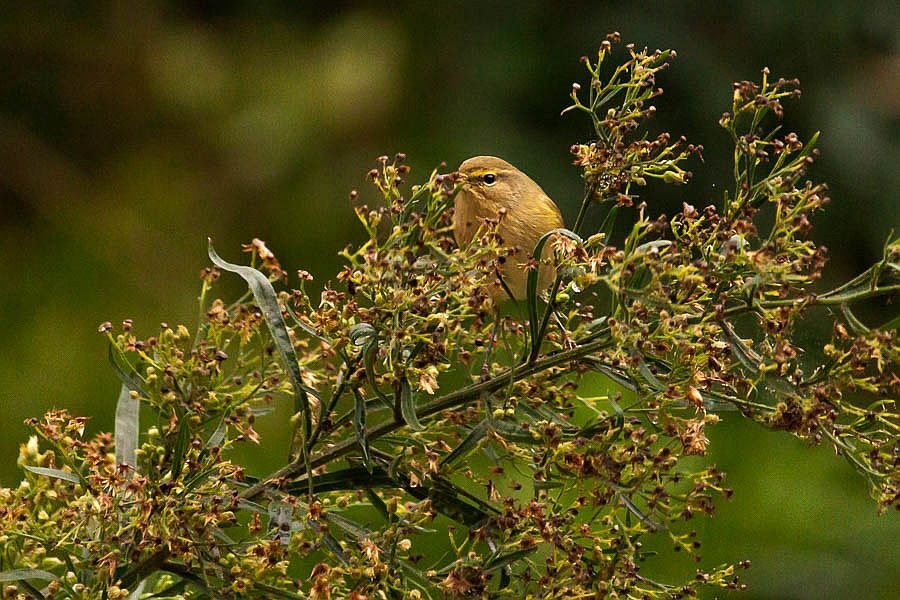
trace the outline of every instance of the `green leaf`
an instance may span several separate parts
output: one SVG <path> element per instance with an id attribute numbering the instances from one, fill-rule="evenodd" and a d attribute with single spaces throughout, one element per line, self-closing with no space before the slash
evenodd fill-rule
<path id="1" fill-rule="evenodd" d="M 312 527 L 321 537 L 322 544 L 345 565 L 349 565 L 349 560 L 339 542 L 331 533 L 326 523 L 322 523 L 312 518 L 309 522 Z"/>
<path id="2" fill-rule="evenodd" d="M 633 293 L 639 292 L 648 286 L 652 280 L 652 275 L 649 269 L 642 265 L 638 265 L 635 269 L 633 275 L 628 280 L 625 287 L 628 292 Z"/>
<path id="3" fill-rule="evenodd" d="M 76 474 L 64 471 L 58 469 L 39 467 L 28 465 L 24 465 L 24 469 L 36 474 L 59 479 L 73 483 L 81 483 L 81 478 Z"/>
<path id="4" fill-rule="evenodd" d="M 177 598 L 179 593 L 181 595 L 189 584 L 188 579 L 181 579 L 174 582 L 170 585 L 144 598 L 143 600 L 159 599 L 163 598 L 170 599 Z"/>
<path id="5" fill-rule="evenodd" d="M 735 356 L 744 367 L 754 375 L 760 375 L 763 362 L 763 358 L 748 346 L 737 334 L 730 323 L 721 320 L 720 325 L 725 333 L 730 343 Z M 770 376 L 766 376 L 762 372 L 763 378 L 762 379 L 763 383 L 768 390 L 785 394 L 790 394 L 794 392 L 794 388 L 789 382 L 782 378 Z"/>
<path id="6" fill-rule="evenodd" d="M 54 581 L 59 578 L 52 573 L 44 570 L 34 569 L 14 569 L 0 572 L 0 582 L 9 582 L 30 580 L 35 579 L 47 581 Z"/>
<path id="7" fill-rule="evenodd" d="M 673 242 L 671 240 L 653 240 L 642 244 L 636 247 L 634 251 L 634 255 L 641 255 L 649 253 L 655 250 L 660 251 L 665 248 L 672 246 Z"/>
<path id="8" fill-rule="evenodd" d="M 391 515 L 386 505 L 380 496 L 371 488 L 366 488 L 366 494 L 371 504 L 388 523 L 392 523 L 395 516 Z"/>
<path id="9" fill-rule="evenodd" d="M 641 376 L 651 388 L 651 389 L 657 392 L 662 391 L 666 389 L 666 385 L 662 383 L 650 369 L 642 357 L 638 356 L 638 369 Z"/>
<path id="10" fill-rule="evenodd" d="M 751 373 L 758 374 L 763 359 L 746 344 L 736 333 L 730 323 L 723 321 L 720 324 L 736 356 L 743 366 L 748 369 Z"/>
<path id="11" fill-rule="evenodd" d="M 306 436 L 310 436 L 311 422 L 308 394 L 312 391 L 302 383 L 302 377 L 294 347 L 289 335 L 275 291 L 271 283 L 263 273 L 253 267 L 237 265 L 224 261 L 214 250 L 211 239 L 209 239 L 208 254 L 213 263 L 218 267 L 241 276 L 248 284 L 258 305 L 262 311 L 284 367 L 292 384 L 297 401 L 305 416 Z"/>
<path id="12" fill-rule="evenodd" d="M 535 357 L 541 343 L 541 335 L 537 307 L 539 268 L 534 268 L 529 271 L 527 279 L 527 305 L 531 335 L 532 357 Z M 532 256 L 536 261 L 540 261 L 547 241 L 555 235 L 562 235 L 582 244 L 582 238 L 570 230 L 563 228 L 556 228 L 546 233 L 540 238 L 535 247 Z M 550 311 L 552 307 L 548 305 L 546 310 Z"/>
<path id="13" fill-rule="evenodd" d="M 320 334 L 312 327 L 300 319 L 298 315 L 293 311 L 289 305 L 285 305 L 284 308 L 293 321 L 299 328 L 312 337 L 319 340 L 333 345 L 332 340 Z"/>
<path id="14" fill-rule="evenodd" d="M 543 490 L 558 489 L 564 486 L 561 482 L 553 481 L 549 481 L 533 480 L 533 486 L 535 490 Z"/>
<path id="15" fill-rule="evenodd" d="M 642 512 L 627 494 L 619 492 L 618 496 L 624 506 L 646 526 L 652 532 L 654 532 L 667 529 Z"/>
<path id="16" fill-rule="evenodd" d="M 840 308 L 848 324 L 854 333 L 859 336 L 869 333 L 869 328 L 862 323 L 854 314 L 846 303 L 843 303 Z"/>
<path id="17" fill-rule="evenodd" d="M 500 555 L 488 561 L 485 565 L 485 571 L 491 572 L 517 562 L 523 558 L 533 553 L 537 550 L 537 546 L 533 548 L 513 551 L 505 554 Z"/>
<path id="18" fill-rule="evenodd" d="M 108 348 L 108 360 L 114 369 L 121 382 L 131 390 L 135 391 L 142 395 L 147 395 L 144 387 L 144 383 L 141 377 L 122 354 L 116 346 L 110 344 Z M 127 368 L 122 366 L 119 359 L 127 365 Z"/>
<path id="19" fill-rule="evenodd" d="M 437 511 L 451 519 L 471 527 L 479 526 L 493 514 L 497 513 L 496 509 L 474 497 L 455 485 L 445 480 L 435 481 L 435 485 L 429 488 L 420 485 L 415 487 L 409 486 L 403 488 L 411 495 L 420 499 L 430 498 L 432 504 Z M 462 500 L 463 496 L 478 501 L 479 507 Z"/>
<path id="20" fill-rule="evenodd" d="M 487 418 L 485 418 L 469 431 L 466 437 L 460 443 L 460 444 L 441 460 L 441 466 L 452 464 L 456 460 L 467 455 L 474 450 L 485 436 L 490 428 L 490 424 Z"/>
<path id="21" fill-rule="evenodd" d="M 342 515 L 337 512 L 329 511 L 323 516 L 324 520 L 334 525 L 356 541 L 369 537 L 370 532 L 365 526 Z"/>
<path id="22" fill-rule="evenodd" d="M 371 324 L 363 322 L 352 326 L 348 331 L 348 336 L 351 343 L 358 347 L 364 347 L 372 343 L 377 338 L 377 333 L 375 329 Z"/>
<path id="23" fill-rule="evenodd" d="M 406 222 L 415 207 L 421 203 L 422 198 L 426 197 L 431 191 L 429 185 L 420 185 L 418 186 L 414 186 L 412 195 L 403 208 L 399 221 L 402 222 Z"/>
<path id="24" fill-rule="evenodd" d="M 352 345 L 362 348 L 363 362 L 367 378 L 378 399 L 388 408 L 393 410 L 394 408 L 390 401 L 377 385 L 377 377 L 375 364 L 377 356 L 378 344 L 377 332 L 371 324 L 367 323 L 359 323 L 351 328 L 348 332 L 348 336 Z"/>
<path id="25" fill-rule="evenodd" d="M 219 422 L 216 428 L 210 436 L 205 445 L 205 448 L 213 448 L 221 445 L 227 432 L 227 426 L 224 416 L 219 421 Z"/>
<path id="26" fill-rule="evenodd" d="M 127 600 L 140 600 L 143 594 L 147 584 L 148 578 L 144 578 L 138 585 L 129 595 Z"/>
<path id="27" fill-rule="evenodd" d="M 236 546 L 237 542 L 235 541 L 229 536 L 221 529 L 217 527 L 211 527 L 210 530 L 213 536 L 220 541 L 229 546 Z"/>
<path id="28" fill-rule="evenodd" d="M 490 504 L 473 495 L 445 478 L 435 475 L 429 478 L 418 476 L 419 482 L 414 486 L 408 474 L 399 470 L 396 465 L 392 465 L 393 469 L 394 487 L 402 489 L 411 496 L 420 500 L 429 499 L 436 510 L 451 519 L 469 526 L 475 526 L 482 523 L 493 514 L 498 514 L 498 510 Z"/>
<path id="29" fill-rule="evenodd" d="M 172 477 L 173 481 L 177 479 L 181 473 L 188 444 L 188 440 L 190 432 L 189 421 L 189 416 L 185 414 L 180 416 L 178 426 L 177 436 L 172 455 Z"/>
<path id="30" fill-rule="evenodd" d="M 369 453 L 369 449 L 366 426 L 366 404 L 365 399 L 357 389 L 354 389 L 355 402 L 354 407 L 354 412 L 352 421 L 357 441 L 362 451 L 364 465 L 371 474 L 372 471 L 372 465 Z"/>
<path id="31" fill-rule="evenodd" d="M 542 446 L 546 444 L 542 437 L 534 438 L 531 433 L 531 430 L 524 430 L 520 427 L 511 423 L 498 420 L 493 423 L 493 427 L 497 434 L 504 439 L 518 444 L 536 446 Z"/>
<path id="32" fill-rule="evenodd" d="M 521 413 L 528 416 L 531 420 L 531 422 L 546 421 L 552 422 L 560 426 L 563 432 L 573 433 L 578 431 L 578 427 L 574 426 L 565 419 L 560 417 L 558 413 L 544 406 L 531 406 L 526 403 L 519 403 L 516 409 Z"/>
<path id="33" fill-rule="evenodd" d="M 620 434 L 624 426 L 625 422 L 625 418 L 624 411 L 618 403 L 614 398 L 610 397 L 609 400 L 611 406 L 616 416 L 615 421 L 615 427 Z"/>
<path id="34" fill-rule="evenodd" d="M 320 494 L 336 491 L 353 490 L 375 488 L 399 487 L 397 483 L 382 468 L 374 466 L 371 473 L 364 467 L 352 467 L 314 476 L 312 482 L 313 493 Z M 304 492 L 308 490 L 308 483 L 305 479 L 288 484 L 284 489 L 289 493 Z"/>
<path id="35" fill-rule="evenodd" d="M 409 427 L 415 431 L 422 431 L 424 428 L 417 418 L 415 397 L 411 389 L 408 379 L 404 378 L 401 380 L 400 401 L 401 413 L 404 420 Z"/>
<path id="36" fill-rule="evenodd" d="M 115 420 L 115 450 L 116 464 L 122 464 L 136 467 L 136 462 L 135 452 L 139 441 L 139 421 L 140 403 L 138 399 L 132 397 L 128 385 L 122 385 L 116 407 Z"/>
<path id="37" fill-rule="evenodd" d="M 250 500 L 244 499 L 239 499 L 239 507 L 244 510 L 248 510 L 255 513 L 263 515 L 268 515 L 268 509 L 261 505 Z"/>
<path id="38" fill-rule="evenodd" d="M 614 227 L 619 208 L 618 204 L 613 204 L 607 213 L 599 229 L 599 232 L 604 234 L 604 242 L 606 245 L 610 245 L 610 241 Z"/>
<path id="39" fill-rule="evenodd" d="M 637 391 L 637 387 L 632 380 L 623 373 L 616 369 L 605 364 L 593 357 L 587 356 L 584 360 L 591 368 L 605 375 L 617 384 L 625 389 L 632 391 Z"/>
<path id="40" fill-rule="evenodd" d="M 891 320 L 878 328 L 881 330 L 884 331 L 890 331 L 900 329 L 900 315 L 898 315 Z"/>

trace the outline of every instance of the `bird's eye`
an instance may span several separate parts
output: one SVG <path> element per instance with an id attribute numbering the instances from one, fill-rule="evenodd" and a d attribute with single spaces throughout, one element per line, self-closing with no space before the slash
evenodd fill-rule
<path id="1" fill-rule="evenodd" d="M 491 185 L 495 184 L 497 180 L 497 176 L 492 173 L 488 173 L 483 176 L 483 180 L 487 185 Z"/>

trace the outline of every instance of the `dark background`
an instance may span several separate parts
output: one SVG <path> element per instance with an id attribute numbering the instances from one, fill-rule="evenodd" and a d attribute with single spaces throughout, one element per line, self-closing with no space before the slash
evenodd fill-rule
<path id="1" fill-rule="evenodd" d="M 834 203 L 816 221 L 815 239 L 831 248 L 827 283 L 841 280 L 875 261 L 891 229 L 900 225 L 898 158 L 900 102 L 900 16 L 894 2 L 748 0 L 735 2 L 592 2 L 332 3 L 328 10 L 293 2 L 5 2 L 0 9 L 0 287 L 0 483 L 14 484 L 16 447 L 29 434 L 21 421 L 56 406 L 94 417 L 92 427 L 109 429 L 119 383 L 106 362 L 106 341 L 95 331 L 100 321 L 134 317 L 138 331 L 151 336 L 160 321 L 193 323 L 208 234 L 225 257 L 237 258 L 241 241 L 263 237 L 291 271 L 302 266 L 324 283 L 340 264 L 335 252 L 359 235 L 347 196 L 381 153 L 408 152 L 416 180 L 444 160 L 452 167 L 473 154 L 501 154 L 538 180 L 572 222 L 581 186 L 566 149 L 587 136 L 586 123 L 573 115 L 560 117 L 572 81 L 584 80 L 578 56 L 594 53 L 604 34 L 614 29 L 641 46 L 677 48 L 679 60 L 658 81 L 667 88 L 652 128 L 685 135 L 706 147 L 706 165 L 695 164 L 692 185 L 649 197 L 651 213 L 669 212 L 684 199 L 700 207 L 719 199 L 730 174 L 728 140 L 716 122 L 730 104 L 732 80 L 752 78 L 767 64 L 775 76 L 800 77 L 805 96 L 788 104 L 785 128 L 806 138 L 820 128 L 822 157 L 813 175 L 830 183 Z M 727 472 L 737 495 L 710 521 L 697 523 L 706 548 L 704 565 L 749 558 L 749 598 L 888 598 L 900 585 L 900 522 L 894 513 L 878 518 L 860 477 L 826 448 L 814 448 L 727 415 L 713 435 L 711 459 Z M 283 446 L 282 420 L 277 416 L 260 425 L 265 442 Z M 821 346 L 828 327 L 812 322 L 804 335 L 811 351 Z M 674 576 L 692 573 L 691 563 L 677 560 L 655 568 Z M 864 313 L 875 325 L 888 313 L 877 305 Z M 240 284 L 229 281 L 219 290 L 237 291 Z"/>

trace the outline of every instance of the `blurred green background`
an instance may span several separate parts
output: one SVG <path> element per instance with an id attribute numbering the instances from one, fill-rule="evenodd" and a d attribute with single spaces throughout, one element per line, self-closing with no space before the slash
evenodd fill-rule
<path id="1" fill-rule="evenodd" d="M 322 284 L 340 265 L 335 252 L 359 236 L 347 196 L 381 153 L 408 152 L 416 180 L 444 160 L 452 167 L 471 154 L 500 154 L 533 175 L 573 220 L 581 186 L 566 149 L 587 136 L 587 123 L 571 115 L 560 118 L 572 82 L 584 78 L 577 57 L 594 52 L 605 33 L 614 29 L 640 45 L 677 48 L 679 58 L 658 82 L 666 87 L 653 128 L 684 135 L 707 148 L 690 187 L 649 196 L 651 213 L 669 212 L 686 200 L 701 207 L 719 198 L 730 171 L 727 139 L 715 123 L 730 103 L 732 80 L 758 77 L 760 67 L 803 81 L 804 97 L 788 104 L 785 128 L 806 137 L 821 128 L 823 157 L 813 173 L 831 184 L 833 204 L 817 221 L 815 239 L 832 250 L 827 283 L 846 278 L 876 260 L 888 232 L 899 225 L 900 13 L 895 2 L 753 0 L 677 3 L 455 2 L 328 3 L 213 1 L 185 3 L 121 0 L 108 2 L 1 3 L 0 10 L 0 404 L 0 484 L 14 484 L 16 447 L 29 434 L 21 421 L 56 406 L 93 417 L 94 429 L 110 429 L 118 381 L 106 362 L 106 341 L 95 332 L 99 322 L 134 317 L 138 331 L 151 336 L 160 321 L 193 323 L 199 271 L 206 265 L 205 238 L 211 235 L 223 256 L 237 258 L 240 243 L 257 236 L 266 240 L 288 269 L 305 268 Z M 900 522 L 894 513 L 878 518 L 861 479 L 825 448 L 814 448 L 729 416 L 713 433 L 711 459 L 727 472 L 736 494 L 711 521 L 697 522 L 706 549 L 703 565 L 747 558 L 755 564 L 746 577 L 750 598 L 890 598 L 900 589 Z M 259 427 L 271 444 L 284 443 L 278 417 Z M 811 323 L 805 337 L 810 350 L 820 346 L 828 328 Z M 654 567 L 675 575 L 694 569 L 686 559 Z M 874 305 L 866 314 L 876 324 L 887 312 Z M 228 293 L 241 287 L 230 280 L 218 289 Z"/>

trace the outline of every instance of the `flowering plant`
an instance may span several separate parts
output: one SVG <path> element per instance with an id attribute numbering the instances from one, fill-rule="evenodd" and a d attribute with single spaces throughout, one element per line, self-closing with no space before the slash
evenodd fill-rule
<path id="1" fill-rule="evenodd" d="M 641 573 L 645 538 L 661 537 L 700 559 L 691 520 L 712 515 L 718 498 L 730 496 L 723 474 L 705 461 L 708 429 L 724 418 L 745 418 L 833 448 L 863 475 L 879 510 L 900 507 L 900 416 L 897 412 L 898 319 L 876 327 L 863 324 L 851 309 L 857 300 L 895 297 L 900 286 L 900 242 L 887 242 L 882 260 L 835 290 L 815 291 L 826 253 L 810 240 L 811 220 L 828 202 L 826 186 L 805 180 L 816 142 L 778 130 L 785 100 L 799 95 L 797 82 L 769 77 L 735 83 L 732 107 L 719 121 L 734 144 L 733 178 L 719 203 L 699 208 L 687 200 L 674 217 L 650 216 L 653 184 L 686 184 L 688 160 L 702 159 L 702 147 L 664 133 L 651 137 L 644 122 L 655 113 L 656 78 L 676 54 L 625 46 L 625 61 L 608 65 L 619 35 L 613 33 L 586 64 L 589 84 L 572 86 L 570 111 L 590 117 L 593 139 L 571 147 L 585 193 L 573 228 L 549 232 L 526 257 L 504 246 L 491 220 L 470 245 L 457 246 L 451 228 L 456 176 L 435 171 L 422 185 L 408 186 L 405 156 L 382 157 L 370 173 L 377 199 L 355 209 L 368 240 L 343 252 L 347 264 L 316 299 L 307 289 L 307 271 L 292 279 L 263 241 L 248 243 L 249 267 L 226 262 L 209 246 L 213 266 L 203 271 L 199 321 L 193 329 L 165 325 L 153 336 L 139 337 L 131 321 L 100 327 L 110 344 L 110 361 L 122 380 L 114 434 L 84 435 L 85 420 L 59 409 L 31 422 L 36 432 L 18 456 L 25 475 L 18 487 L 0 490 L 0 578 L 5 598 L 455 598 L 692 597 L 704 586 L 738 589 L 745 561 L 696 571 L 680 582 L 658 582 Z M 253 426 L 278 402 L 293 402 L 292 442 L 283 467 L 270 474 L 248 473 L 233 457 L 237 445 L 266 445 Z M 490 295 L 503 260 L 531 264 L 527 299 L 498 307 Z M 801 349 L 795 333 L 809 314 L 834 318 L 832 339 L 818 353 Z M 223 271 L 243 277 L 250 289 L 232 302 L 210 295 Z M 556 277 L 549 290 L 538 289 L 536 267 L 549 243 Z M 605 213 L 599 231 L 582 231 L 589 210 Z M 628 234 L 617 240 L 614 224 L 630 218 Z"/>

